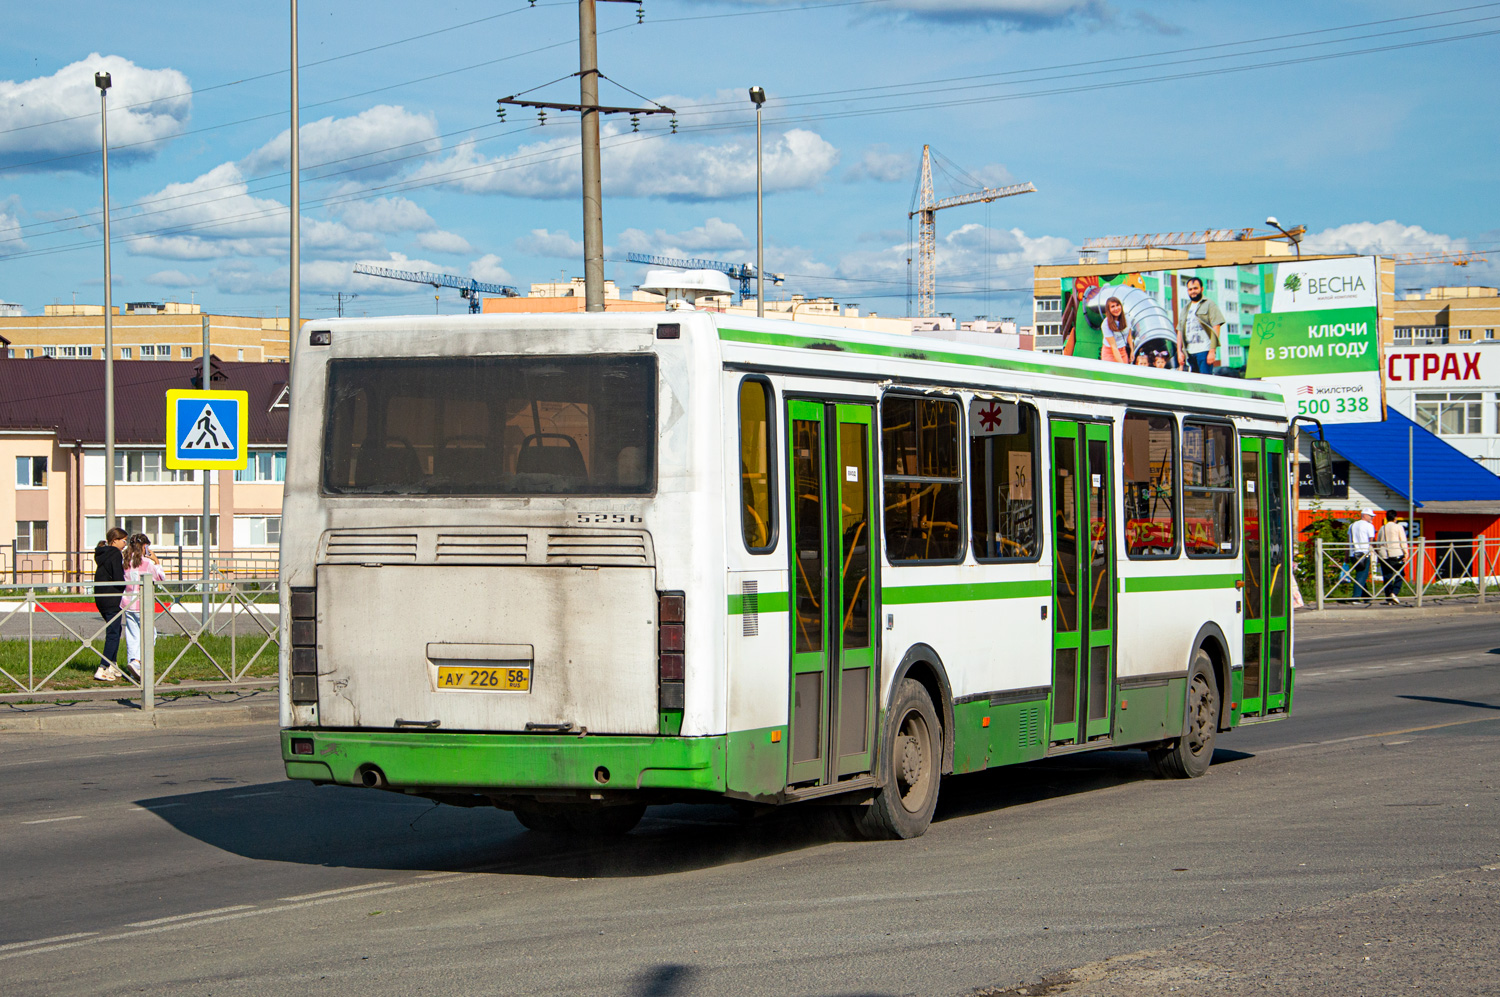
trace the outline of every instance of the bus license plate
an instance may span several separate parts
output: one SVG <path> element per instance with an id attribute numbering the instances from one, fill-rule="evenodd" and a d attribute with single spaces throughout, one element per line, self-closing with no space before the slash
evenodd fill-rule
<path id="1" fill-rule="evenodd" d="M 529 691 L 530 669 L 525 667 L 494 667 L 438 666 L 437 689 L 459 689 L 489 691 Z"/>

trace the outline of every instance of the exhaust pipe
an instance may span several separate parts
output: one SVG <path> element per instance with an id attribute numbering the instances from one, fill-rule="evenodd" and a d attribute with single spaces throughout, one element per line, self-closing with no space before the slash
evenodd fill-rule
<path id="1" fill-rule="evenodd" d="M 362 785 L 367 788 L 377 788 L 382 789 L 387 788 L 388 784 L 383 772 L 376 766 L 366 764 L 359 769 L 359 777 Z"/>

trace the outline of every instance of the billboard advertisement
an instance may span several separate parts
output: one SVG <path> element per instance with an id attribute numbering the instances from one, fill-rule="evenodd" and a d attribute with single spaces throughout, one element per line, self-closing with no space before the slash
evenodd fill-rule
<path id="1" fill-rule="evenodd" d="M 1289 415 L 1309 415 L 1326 422 L 1362 422 L 1383 420 L 1379 339 L 1377 261 L 1375 256 L 1211 267 L 1193 266 L 1110 275 L 1062 278 L 1064 354 L 1224 376 L 1259 378 L 1278 382 L 1286 396 Z"/>

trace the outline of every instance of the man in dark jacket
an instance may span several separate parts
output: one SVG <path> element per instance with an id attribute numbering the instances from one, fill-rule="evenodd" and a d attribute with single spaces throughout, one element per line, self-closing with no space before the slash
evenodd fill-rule
<path id="1" fill-rule="evenodd" d="M 107 532 L 106 539 L 98 544 L 94 553 L 96 563 L 95 580 L 95 606 L 106 623 L 104 652 L 94 676 L 96 680 L 111 682 L 124 677 L 116 663 L 122 628 L 121 598 L 125 579 L 122 550 L 126 546 L 128 533 L 116 526 Z"/>

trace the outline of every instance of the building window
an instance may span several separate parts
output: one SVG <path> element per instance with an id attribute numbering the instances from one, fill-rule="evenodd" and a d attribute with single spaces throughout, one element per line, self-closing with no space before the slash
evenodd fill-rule
<path id="1" fill-rule="evenodd" d="M 78 348 L 75 346 L 65 346 L 61 348 L 63 357 L 68 358 L 75 358 L 78 354 Z"/>
<path id="2" fill-rule="evenodd" d="M 140 347 L 140 354 L 142 358 L 154 357 L 156 354 L 156 346 L 147 344 Z"/>
<path id="3" fill-rule="evenodd" d="M 1183 504 L 1186 549 L 1189 557 L 1227 557 L 1234 553 L 1234 533 L 1236 521 L 1235 457 L 1232 427 L 1222 424 L 1185 422 L 1182 430 Z"/>
<path id="4" fill-rule="evenodd" d="M 1168 415 L 1127 413 L 1124 424 L 1124 468 L 1122 477 L 1124 486 L 1124 506 L 1127 556 L 1134 559 L 1176 556 L 1176 456 L 1177 444 L 1174 420 Z"/>
<path id="5" fill-rule="evenodd" d="M 195 472 L 188 470 L 173 470 L 166 467 L 163 453 L 159 451 L 117 451 L 115 455 L 115 481 L 129 483 L 190 482 L 195 480 Z"/>
<path id="6" fill-rule="evenodd" d="M 1472 329 L 1457 329 L 1459 342 L 1467 342 L 1472 340 Z"/>
<path id="7" fill-rule="evenodd" d="M 235 471 L 235 482 L 285 482 L 286 451 L 252 451 L 248 456 L 247 468 Z"/>
<path id="8" fill-rule="evenodd" d="M 1495 329 L 1491 328 L 1486 328 L 1484 331 L 1484 341 L 1494 341 L 1496 338 Z"/>
<path id="9" fill-rule="evenodd" d="M 1425 429 L 1440 436 L 1477 434 L 1481 433 L 1483 393 L 1478 392 L 1418 392 L 1416 398 L 1416 422 Z"/>
<path id="10" fill-rule="evenodd" d="M 32 552 L 44 552 L 48 550 L 48 521 L 16 521 L 15 548 L 15 553 Z"/>
<path id="11" fill-rule="evenodd" d="M 192 347 L 182 347 L 180 350 L 180 355 L 182 359 L 192 359 L 194 354 Z"/>
<path id="12" fill-rule="evenodd" d="M 959 442 L 959 408 L 955 400 L 889 395 L 881 403 L 884 525 L 888 557 L 892 562 L 957 560 L 963 554 L 960 522 L 962 477 Z"/>
<path id="13" fill-rule="evenodd" d="M 78 355 L 82 358 L 92 358 L 93 354 L 93 346 L 80 346 L 78 349 Z"/>
<path id="14" fill-rule="evenodd" d="M 747 378 L 741 382 L 739 394 L 739 435 L 742 536 L 747 549 L 762 554 L 774 549 L 775 522 L 774 518 L 772 468 L 773 460 L 771 413 L 773 405 L 771 385 L 764 380 Z M 284 470 L 285 455 L 280 453 Z"/>
<path id="15" fill-rule="evenodd" d="M 1061 310 L 1061 297 L 1037 297 L 1035 300 L 1035 311 L 1040 312 L 1057 311 Z"/>
<path id="16" fill-rule="evenodd" d="M 1034 406 L 976 398 L 971 403 L 970 434 L 971 520 L 974 555 L 980 561 L 1037 560 L 1041 554 L 1040 525 L 1037 512 L 1039 490 L 1036 485 L 1040 459 L 1039 419 Z"/>
<path id="17" fill-rule="evenodd" d="M 43 346 L 43 355 L 46 357 L 57 357 L 57 347 L 53 346 Z"/>
<path id="18" fill-rule="evenodd" d="M 244 349 L 237 349 L 237 360 L 242 361 L 245 359 L 245 353 Z"/>
<path id="19" fill-rule="evenodd" d="M 35 358 L 35 352 L 33 348 L 26 348 L 24 352 L 25 358 Z"/>
<path id="20" fill-rule="evenodd" d="M 48 456 L 22 456 L 16 458 L 16 484 L 18 488 L 47 488 Z"/>
<path id="21" fill-rule="evenodd" d="M 132 358 L 132 347 L 120 347 L 120 358 L 128 360 Z"/>
<path id="22" fill-rule="evenodd" d="M 281 516 L 235 516 L 234 521 L 235 548 L 250 547 L 278 546 L 280 541 Z"/>
<path id="23" fill-rule="evenodd" d="M 149 537 L 154 547 L 200 547 L 202 543 L 200 530 L 201 516 L 152 515 L 122 517 L 122 526 L 129 534 L 144 533 Z M 216 514 L 210 518 L 211 529 L 210 546 L 218 546 L 219 518 Z M 277 533 L 279 538 L 279 517 L 277 517 Z"/>

